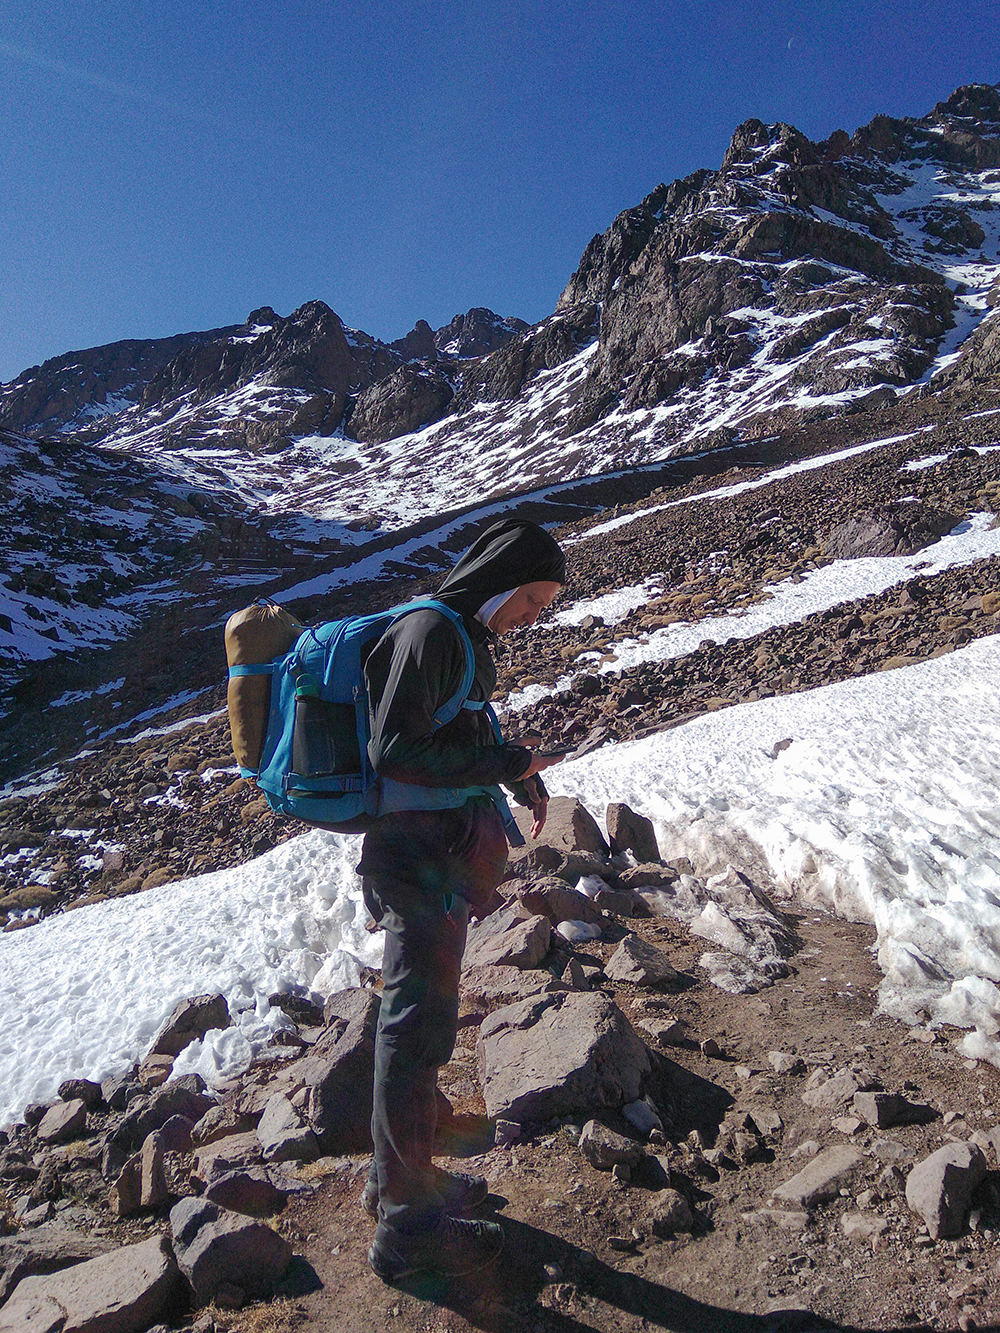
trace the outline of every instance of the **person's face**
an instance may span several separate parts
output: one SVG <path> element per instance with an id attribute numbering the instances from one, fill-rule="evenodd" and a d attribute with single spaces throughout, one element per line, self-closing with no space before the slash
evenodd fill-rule
<path id="1" fill-rule="evenodd" d="M 502 634 L 516 628 L 533 625 L 543 610 L 549 606 L 561 587 L 559 582 L 542 580 L 519 586 L 512 595 L 490 618 L 489 627 L 495 634 Z"/>

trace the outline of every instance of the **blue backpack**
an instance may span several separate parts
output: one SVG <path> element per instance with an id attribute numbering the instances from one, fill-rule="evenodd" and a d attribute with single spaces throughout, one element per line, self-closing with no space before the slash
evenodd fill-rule
<path id="1" fill-rule="evenodd" d="M 240 767 L 241 777 L 254 779 L 272 809 L 317 826 L 341 832 L 361 832 L 379 815 L 398 811 L 458 808 L 474 795 L 489 795 L 502 815 L 510 845 L 525 845 L 500 787 L 442 788 L 403 783 L 377 776 L 369 760 L 370 720 L 362 665 L 365 649 L 377 642 L 391 625 L 413 611 L 431 609 L 446 617 L 455 627 L 465 651 L 465 671 L 459 690 L 434 715 L 435 728 L 451 722 L 462 708 L 486 711 L 500 745 L 504 740 L 492 705 L 468 699 L 475 673 L 474 649 L 460 615 L 441 602 L 426 598 L 373 615 L 343 618 L 305 630 L 288 653 L 269 662 L 230 666 L 228 676 L 272 675 L 270 711 L 258 770 Z"/>

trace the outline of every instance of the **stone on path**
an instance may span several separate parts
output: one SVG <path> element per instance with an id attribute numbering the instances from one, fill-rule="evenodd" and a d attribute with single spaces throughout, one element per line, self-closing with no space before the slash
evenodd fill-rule
<path id="1" fill-rule="evenodd" d="M 635 812 L 626 803 L 610 803 L 606 811 L 606 823 L 611 851 L 613 855 L 628 851 L 632 852 L 637 862 L 658 862 L 660 854 L 652 822 L 646 817 Z"/>
<path id="2" fill-rule="evenodd" d="M 852 1071 L 847 1069 L 843 1069 L 828 1078 L 818 1070 L 810 1078 L 801 1099 L 807 1105 L 815 1109 L 832 1110 L 840 1110 L 852 1103 L 856 1093 L 861 1090 L 863 1080 Z"/>
<path id="3" fill-rule="evenodd" d="M 579 1142 L 580 1150 L 589 1163 L 597 1170 L 610 1171 L 616 1165 L 634 1166 L 644 1154 L 641 1145 L 610 1129 L 592 1118 L 584 1125 Z"/>
<path id="4" fill-rule="evenodd" d="M 87 1108 L 83 1099 L 77 1098 L 67 1102 L 57 1102 L 47 1110 L 38 1125 L 37 1132 L 39 1138 L 43 1143 L 52 1144 L 61 1143 L 78 1136 L 86 1130 Z"/>
<path id="5" fill-rule="evenodd" d="M 872 1128 L 883 1129 L 910 1123 L 922 1123 L 935 1117 L 935 1112 L 928 1106 L 911 1103 L 902 1095 L 881 1091 L 860 1091 L 853 1096 L 853 1111 Z"/>
<path id="6" fill-rule="evenodd" d="M 805 1167 L 789 1180 L 775 1189 L 772 1196 L 786 1203 L 807 1209 L 837 1196 L 841 1188 L 845 1187 L 856 1173 L 862 1162 L 862 1155 L 852 1147 L 843 1145 L 829 1148 L 818 1153 Z"/>
<path id="7" fill-rule="evenodd" d="M 548 916 L 538 915 L 525 920 L 520 920 L 508 928 L 481 941 L 474 941 L 471 953 L 467 952 L 469 965 L 513 966 L 523 969 L 530 969 L 538 966 L 548 952 L 551 940 L 552 926 Z"/>
<path id="8" fill-rule="evenodd" d="M 658 1192 L 653 1196 L 648 1211 L 649 1222 L 655 1235 L 670 1236 L 678 1232 L 690 1232 L 694 1226 L 695 1219 L 687 1199 L 676 1190 L 669 1188 Z"/>
<path id="9" fill-rule="evenodd" d="M 650 1035 L 657 1044 L 663 1046 L 678 1046 L 684 1044 L 688 1030 L 688 1024 L 683 1020 L 674 1016 L 665 1014 L 640 1020 L 639 1026 Z"/>
<path id="10" fill-rule="evenodd" d="M 801 1058 L 789 1052 L 774 1050 L 768 1052 L 767 1059 L 768 1063 L 774 1072 L 780 1074 L 791 1074 L 804 1071 L 805 1065 Z"/>
<path id="11" fill-rule="evenodd" d="M 176 1057 L 193 1041 L 202 1037 L 210 1030 L 228 1028 L 232 1022 L 226 999 L 222 994 L 198 995 L 182 1000 L 174 1008 L 149 1049 L 147 1056 L 163 1056 Z"/>
<path id="12" fill-rule="evenodd" d="M 22 1278 L 53 1273 L 96 1257 L 115 1247 L 109 1239 L 87 1235 L 58 1221 L 27 1230 L 5 1238 L 0 1238 L 0 1307 L 6 1301 Z"/>
<path id="13" fill-rule="evenodd" d="M 488 1115 L 519 1121 L 541 1121 L 580 1110 L 619 1106 L 638 1099 L 642 1077 L 649 1069 L 649 1054 L 620 1009 L 604 995 L 564 991 L 533 997 L 493 1011 L 481 1025 L 477 1046 L 479 1073 Z"/>
<path id="14" fill-rule="evenodd" d="M 671 965 L 666 955 L 639 935 L 631 934 L 625 937 L 604 968 L 606 976 L 614 980 L 649 986 L 680 980 L 680 975 Z"/>
<path id="15" fill-rule="evenodd" d="M 845 1213 L 841 1218 L 841 1226 L 845 1236 L 849 1238 L 874 1241 L 883 1235 L 890 1225 L 887 1219 L 869 1214 L 857 1212 Z"/>
<path id="16" fill-rule="evenodd" d="M 177 1263 L 200 1301 L 209 1302 L 225 1287 L 238 1287 L 249 1297 L 265 1297 L 272 1294 L 275 1286 L 284 1277 L 292 1258 L 291 1246 L 281 1235 L 266 1224 L 229 1211 L 203 1198 L 185 1198 L 171 1208 L 170 1223 Z"/>
<path id="17" fill-rule="evenodd" d="M 972 1193 L 985 1177 L 987 1162 L 981 1150 L 974 1143 L 951 1143 L 935 1151 L 913 1168 L 906 1179 L 906 1198 L 908 1206 L 923 1218 L 932 1239 L 955 1237 L 963 1231 Z"/>
<path id="18" fill-rule="evenodd" d="M 326 1027 L 309 1056 L 302 1062 L 300 1076 L 308 1087 L 307 1123 L 318 1139 L 323 1153 L 334 1154 L 371 1150 L 372 1087 L 374 1074 L 374 1046 L 380 1000 L 378 995 L 364 988 L 350 988 L 329 996 L 324 1009 Z"/>
<path id="19" fill-rule="evenodd" d="M 23 1278 L 0 1311 L 0 1333 L 143 1333 L 170 1304 L 179 1283 L 179 1274 L 166 1237 L 155 1237 L 140 1243 L 127 1246 L 53 1274 Z"/>

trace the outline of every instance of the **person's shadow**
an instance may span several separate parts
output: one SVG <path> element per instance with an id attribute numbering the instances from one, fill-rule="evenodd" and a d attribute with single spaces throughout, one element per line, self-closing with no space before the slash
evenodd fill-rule
<path id="1" fill-rule="evenodd" d="M 590 1309 L 602 1305 L 633 1318 L 635 1330 L 674 1333 L 876 1333 L 853 1325 L 840 1324 L 801 1310 L 757 1315 L 728 1310 L 703 1302 L 643 1277 L 614 1269 L 588 1252 L 526 1223 L 504 1218 L 505 1246 L 498 1260 L 489 1267 L 462 1279 L 445 1279 L 426 1273 L 395 1285 L 415 1297 L 452 1310 L 484 1333 L 592 1333 L 607 1326 L 605 1318 Z M 539 1304 L 545 1265 L 557 1265 L 563 1277 L 551 1284 L 558 1299 L 562 1283 L 562 1299 L 550 1304 Z M 928 1324 L 912 1324 L 880 1333 L 930 1333 Z M 979 1333 L 1000 1333 L 1000 1325 L 976 1326 Z"/>

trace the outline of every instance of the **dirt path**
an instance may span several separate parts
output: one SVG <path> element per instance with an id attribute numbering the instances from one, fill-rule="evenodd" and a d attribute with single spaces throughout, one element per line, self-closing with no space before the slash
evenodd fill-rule
<path id="1" fill-rule="evenodd" d="M 371 1329 L 551 1333 L 660 1329 L 678 1333 L 757 1333 L 787 1327 L 870 1330 L 983 1328 L 1000 1321 L 1000 1279 L 996 1271 L 1000 1172 L 992 1171 L 975 1199 L 974 1230 L 957 1240 L 932 1243 L 894 1185 L 878 1179 L 889 1156 L 899 1154 L 903 1168 L 949 1140 L 992 1127 L 1000 1118 L 997 1073 L 955 1054 L 948 1035 L 911 1031 L 873 1012 L 878 981 L 869 928 L 809 912 L 792 920 L 802 942 L 793 975 L 756 996 L 729 996 L 698 979 L 698 943 L 678 926 L 657 920 L 629 922 L 663 947 L 694 981 L 670 997 L 628 986 L 605 987 L 636 1023 L 661 1003 L 690 1024 L 690 1041 L 661 1060 L 659 1091 L 672 1116 L 665 1147 L 648 1149 L 669 1156 L 672 1178 L 696 1203 L 696 1232 L 664 1240 L 652 1235 L 648 1213 L 653 1190 L 618 1183 L 583 1160 L 572 1124 L 549 1129 L 511 1148 L 494 1148 L 462 1164 L 489 1177 L 492 1205 L 507 1235 L 500 1262 L 473 1279 L 447 1283 L 428 1277 L 400 1287 L 389 1287 L 369 1273 L 365 1258 L 373 1227 L 357 1205 L 368 1159 L 326 1159 L 305 1171 L 326 1173 L 315 1197 L 290 1209 L 280 1224 L 313 1271 L 296 1298 L 217 1317 L 217 1327 L 241 1333 L 294 1330 L 340 1333 Z M 852 1065 L 939 1113 L 931 1123 L 847 1134 L 830 1123 L 839 1112 L 814 1110 L 800 1099 L 810 1070 Z M 849 1141 L 861 1150 L 865 1163 L 849 1195 L 814 1209 L 805 1228 L 790 1229 L 752 1215 L 767 1206 L 771 1190 L 797 1172 L 815 1149 Z M 710 1146 L 726 1111 L 781 1117 L 761 1161 L 713 1167 L 685 1145 L 694 1131 Z M 474 1026 L 463 1028 L 455 1060 L 442 1076 L 459 1111 L 476 1111 Z M 776 1049 L 802 1058 L 802 1072 L 776 1074 L 766 1058 Z M 874 1238 L 845 1235 L 842 1218 L 857 1213 L 882 1232 Z M 698 1044 L 714 1038 L 723 1056 L 708 1058 Z M 596 962 L 614 946 L 598 945 L 590 950 Z M 780 1318 L 775 1311 L 812 1311 Z"/>

